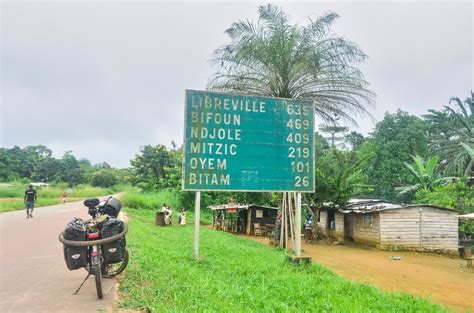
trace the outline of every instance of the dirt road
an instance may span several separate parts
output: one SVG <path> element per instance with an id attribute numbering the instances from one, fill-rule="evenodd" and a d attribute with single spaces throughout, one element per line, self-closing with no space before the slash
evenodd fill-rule
<path id="1" fill-rule="evenodd" d="M 418 296 L 431 298 L 433 302 L 443 304 L 457 311 L 464 311 L 468 309 L 474 313 L 474 269 L 466 268 L 466 261 L 457 257 L 453 259 L 447 256 L 428 253 L 383 251 L 373 248 L 357 245 L 337 245 L 322 243 L 312 245 L 302 244 L 303 254 L 311 256 L 314 262 L 322 264 L 348 279 L 370 284 L 387 291 L 402 291 Z M 267 238 L 246 236 L 246 238 L 268 244 Z M 389 256 L 400 256 L 402 260 L 391 260 Z"/>
<path id="2" fill-rule="evenodd" d="M 97 297 L 93 276 L 85 283 L 78 295 L 72 295 L 86 276 L 85 270 L 69 271 L 65 264 L 62 245 L 57 238 L 59 234 L 73 217 L 87 218 L 87 209 L 79 202 L 36 208 L 33 214 L 34 218 L 26 219 L 26 213 L 22 210 L 0 214 L 0 312 L 94 312 L 111 309 L 114 298 L 116 281 L 112 279 L 103 279 L 104 299 L 100 300 Z"/>

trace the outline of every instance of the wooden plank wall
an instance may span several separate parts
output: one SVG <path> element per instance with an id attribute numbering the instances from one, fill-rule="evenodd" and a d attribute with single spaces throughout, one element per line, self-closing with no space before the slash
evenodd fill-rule
<path id="1" fill-rule="evenodd" d="M 353 238 L 354 242 L 362 243 L 372 245 L 378 245 L 380 242 L 380 220 L 379 213 L 372 213 L 367 215 L 372 215 L 372 225 L 364 225 L 364 214 L 350 213 L 352 215 L 353 227 Z"/>
<path id="2" fill-rule="evenodd" d="M 457 250 L 458 244 L 458 225 L 457 212 L 428 207 L 419 207 L 402 208 L 395 210 L 387 210 L 381 212 L 381 225 L 380 234 L 381 240 L 380 245 L 386 247 L 395 246 L 410 249 L 420 249 L 420 214 L 419 209 L 422 208 L 421 217 L 421 230 L 422 238 L 421 245 L 424 250 L 437 250 L 442 251 Z"/>
<path id="3" fill-rule="evenodd" d="M 327 211 L 323 210 L 322 209 L 319 213 L 319 222 L 317 222 L 317 225 L 323 235 L 327 237 L 329 235 L 329 231 L 327 227 Z"/>
<path id="4" fill-rule="evenodd" d="M 335 215 L 335 237 L 338 242 L 344 242 L 344 236 L 345 238 L 344 229 L 344 214 L 339 212 L 336 212 Z"/>

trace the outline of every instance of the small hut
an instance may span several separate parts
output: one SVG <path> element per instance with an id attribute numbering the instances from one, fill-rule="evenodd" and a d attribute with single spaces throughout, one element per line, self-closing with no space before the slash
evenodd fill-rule
<path id="1" fill-rule="evenodd" d="M 402 205 L 380 200 L 366 200 L 352 199 L 346 207 L 337 209 L 323 208 L 319 210 L 318 225 L 323 235 L 334 238 L 338 241 L 352 241 L 376 246 L 383 249 L 388 248 L 393 248 L 411 250 L 425 250 L 447 252 L 455 252 L 458 248 L 458 212 L 454 210 L 437 206 L 421 204 L 409 205 Z"/>
<path id="2" fill-rule="evenodd" d="M 272 230 L 276 223 L 278 208 L 253 204 L 225 204 L 219 205 L 209 206 L 213 213 L 213 228 L 234 233 L 245 233 L 248 235 L 253 235 L 260 230 L 261 235 L 264 235 Z"/>

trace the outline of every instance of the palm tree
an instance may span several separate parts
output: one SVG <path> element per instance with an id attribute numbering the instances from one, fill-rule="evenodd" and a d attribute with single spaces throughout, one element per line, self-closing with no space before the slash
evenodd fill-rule
<path id="1" fill-rule="evenodd" d="M 410 164 L 403 162 L 404 165 L 413 173 L 416 178 L 417 182 L 416 184 L 409 186 L 399 187 L 395 189 L 400 190 L 399 194 L 401 195 L 412 191 L 416 191 L 420 189 L 424 189 L 432 191 L 434 186 L 458 179 L 455 177 L 442 177 L 440 178 L 436 171 L 438 165 L 439 157 L 435 156 L 431 158 L 425 162 L 421 156 L 412 157 L 415 163 L 415 167 Z"/>
<path id="2" fill-rule="evenodd" d="M 309 23 L 305 28 L 290 24 L 287 15 L 279 8 L 273 5 L 259 6 L 259 19 L 256 24 L 247 20 L 234 22 L 225 32 L 231 39 L 230 43 L 215 51 L 213 61 L 217 68 L 216 72 L 208 83 L 208 88 L 212 90 L 252 94 L 252 95 L 314 100 L 316 114 L 324 120 L 334 122 L 338 117 L 356 124 L 356 114 L 369 114 L 368 107 L 373 105 L 374 94 L 367 89 L 368 84 L 362 73 L 354 64 L 364 61 L 367 57 L 355 43 L 330 32 L 331 25 L 339 16 L 331 11 L 314 20 L 309 19 Z"/>
<path id="3" fill-rule="evenodd" d="M 430 132 L 431 142 L 431 150 L 441 156 L 441 164 L 444 168 L 446 173 L 464 173 L 465 176 L 472 176 L 471 170 L 474 164 L 465 146 L 472 148 L 474 147 L 474 94 L 471 90 L 471 96 L 462 101 L 457 97 L 451 98 L 449 104 L 452 106 L 446 106 L 443 112 L 430 110 L 428 115 L 425 115 L 425 118 L 431 126 Z"/>

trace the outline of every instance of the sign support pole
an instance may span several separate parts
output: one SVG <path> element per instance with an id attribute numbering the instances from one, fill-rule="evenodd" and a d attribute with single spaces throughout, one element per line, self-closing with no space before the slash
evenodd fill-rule
<path id="1" fill-rule="evenodd" d="M 201 193 L 200 191 L 196 191 L 195 200 L 195 222 L 194 243 L 194 255 L 196 258 L 199 257 L 199 237 L 200 217 L 200 203 Z"/>
<path id="2" fill-rule="evenodd" d="M 296 205 L 295 228 L 295 249 L 296 257 L 301 257 L 301 193 L 299 192 L 297 193 L 296 194 Z"/>

